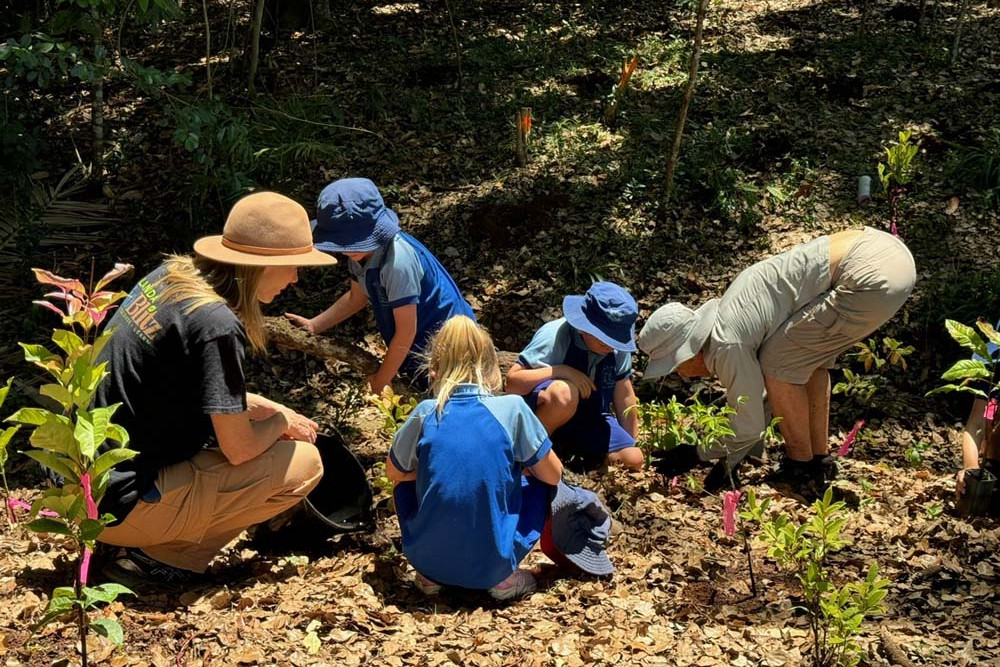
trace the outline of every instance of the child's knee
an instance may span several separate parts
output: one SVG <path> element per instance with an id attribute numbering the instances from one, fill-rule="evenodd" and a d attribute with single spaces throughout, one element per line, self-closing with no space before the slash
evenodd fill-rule
<path id="1" fill-rule="evenodd" d="M 640 448 L 634 446 L 625 448 L 609 454 L 608 458 L 610 462 L 618 464 L 630 469 L 639 470 L 643 468 L 645 464 L 645 456 Z"/>
<path id="2" fill-rule="evenodd" d="M 579 394 L 577 389 L 567 382 L 560 380 L 555 380 L 539 393 L 539 406 L 546 406 L 552 409 L 557 409 L 564 411 L 575 412 L 579 402 Z"/>

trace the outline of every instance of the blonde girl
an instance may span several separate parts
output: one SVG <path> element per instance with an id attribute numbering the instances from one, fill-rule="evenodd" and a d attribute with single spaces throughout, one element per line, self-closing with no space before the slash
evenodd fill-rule
<path id="1" fill-rule="evenodd" d="M 467 316 L 456 316 L 446 321 L 429 345 L 428 365 L 431 385 L 436 397 L 420 403 L 396 435 L 386 463 L 387 474 L 395 483 L 396 508 L 402 532 L 404 553 L 417 572 L 416 586 L 426 594 L 438 593 L 442 584 L 489 591 L 496 599 L 511 599 L 532 592 L 537 584 L 529 571 L 517 567 L 538 540 L 548 514 L 550 493 L 561 477 L 562 465 L 552 449 L 545 429 L 521 397 L 495 394 L 500 391 L 502 380 L 494 345 L 488 334 Z"/>

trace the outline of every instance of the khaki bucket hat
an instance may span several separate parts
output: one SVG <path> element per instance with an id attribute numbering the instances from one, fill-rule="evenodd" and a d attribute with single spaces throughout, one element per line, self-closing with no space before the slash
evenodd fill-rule
<path id="1" fill-rule="evenodd" d="M 198 255 L 221 263 L 248 266 L 315 266 L 336 264 L 336 258 L 314 249 L 308 214 L 302 206 L 284 195 L 265 191 L 251 194 L 237 201 L 228 215 L 222 235 L 204 237 L 195 241 L 194 250 Z"/>
<path id="2" fill-rule="evenodd" d="M 644 379 L 652 379 L 673 373 L 680 364 L 694 357 L 706 342 L 714 326 L 720 299 L 713 299 L 701 306 L 695 311 L 679 303 L 669 303 L 656 310 L 649 318 L 638 335 L 638 347 L 649 355 L 650 360 L 644 373 Z"/>

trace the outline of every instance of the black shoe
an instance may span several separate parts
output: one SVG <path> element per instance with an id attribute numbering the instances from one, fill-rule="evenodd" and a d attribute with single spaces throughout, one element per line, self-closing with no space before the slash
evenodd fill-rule
<path id="1" fill-rule="evenodd" d="M 724 458 L 717 461 L 705 478 L 703 484 L 705 491 L 713 493 L 723 490 L 730 490 L 734 487 L 730 484 L 730 475 L 731 475 L 732 483 L 738 490 L 741 486 L 741 482 L 739 474 L 739 469 L 742 461 L 738 462 L 729 475 L 727 472 L 727 466 L 726 461 Z"/>
<path id="2" fill-rule="evenodd" d="M 813 464 L 819 467 L 822 473 L 823 479 L 826 484 L 830 484 L 838 478 L 839 472 L 839 466 L 837 462 L 838 458 L 836 454 L 818 454 L 813 456 Z"/>
<path id="3" fill-rule="evenodd" d="M 137 548 L 127 547 L 119 550 L 118 554 L 108 560 L 100 572 L 111 581 L 136 589 L 148 589 L 152 587 L 168 587 L 183 586 L 197 583 L 203 578 L 199 573 L 174 567 L 153 559 Z"/>
<path id="4" fill-rule="evenodd" d="M 651 465 L 656 471 L 669 478 L 685 474 L 702 462 L 698 455 L 696 447 L 687 445 L 678 445 L 669 450 L 654 452 L 652 456 Z"/>
<path id="5" fill-rule="evenodd" d="M 828 485 L 825 479 L 824 471 L 819 462 L 815 460 L 805 461 L 798 461 L 786 458 L 779 465 L 776 471 L 771 475 L 770 480 L 773 484 L 787 487 L 792 493 L 800 496 L 809 502 L 821 499 Z"/>

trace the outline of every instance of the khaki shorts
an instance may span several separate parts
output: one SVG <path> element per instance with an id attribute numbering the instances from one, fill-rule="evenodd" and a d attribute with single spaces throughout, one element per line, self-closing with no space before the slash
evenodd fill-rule
<path id="1" fill-rule="evenodd" d="M 792 315 L 760 348 L 758 356 L 764 376 L 795 384 L 805 384 L 816 369 L 833 367 L 837 356 L 875 331 L 898 311 L 914 287 L 916 275 L 913 257 L 901 240 L 887 233 L 866 227 L 863 233 L 847 251 L 832 279 L 832 287 Z"/>

